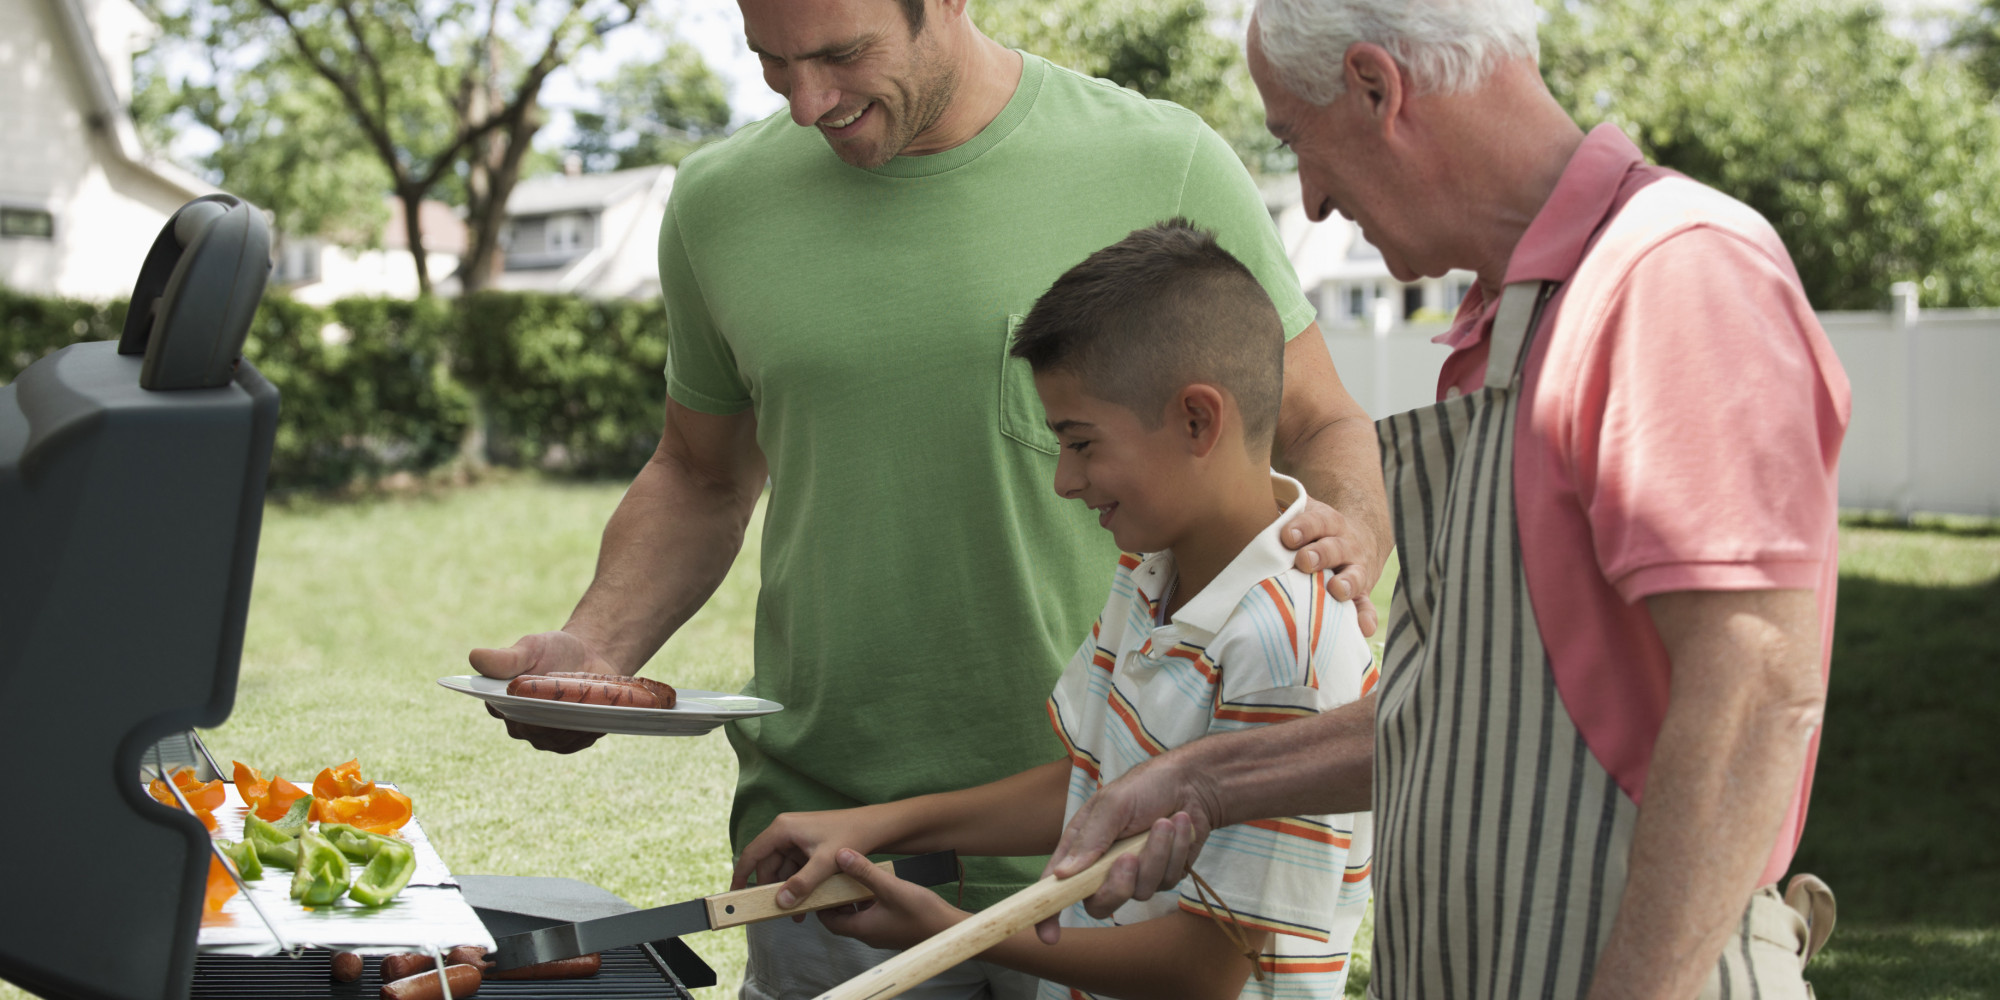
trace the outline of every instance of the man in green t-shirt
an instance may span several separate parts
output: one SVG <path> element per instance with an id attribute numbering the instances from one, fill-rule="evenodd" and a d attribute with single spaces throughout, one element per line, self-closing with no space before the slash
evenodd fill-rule
<path id="1" fill-rule="evenodd" d="M 980 784 L 1062 756 L 1042 707 L 1062 666 L 1102 605 L 1118 559 L 1108 533 L 1051 488 L 1057 451 L 1025 364 L 1008 356 L 1011 328 L 1061 272 L 1131 231 L 1178 215 L 1214 232 L 1270 293 L 1289 336 L 1278 462 L 1322 501 L 1300 523 L 1301 567 L 1341 566 L 1335 597 L 1365 597 L 1390 546 L 1372 424 L 1341 386 L 1258 192 L 1227 146 L 1192 113 L 998 46 L 972 26 L 962 0 L 742 0 L 747 40 L 792 112 L 747 126 L 682 163 L 660 235 L 660 270 L 670 323 L 666 427 L 660 447 L 609 521 L 595 579 L 562 631 L 527 636 L 510 649 L 474 651 L 473 666 L 491 677 L 575 669 L 634 674 L 699 607 L 726 574 L 768 475 L 752 694 L 782 702 L 786 711 L 730 727 L 740 766 L 730 832 L 738 849 L 783 811 L 835 809 Z M 825 933 L 816 921 L 754 925 L 746 996 L 809 996 L 873 965 L 881 954 Z M 981 908 L 1035 878 L 1041 859 L 968 859 L 964 904 Z M 937 995 L 1014 995 L 1033 986 L 970 962 Z M 595 737 L 508 725 L 543 750 L 575 751 Z"/>

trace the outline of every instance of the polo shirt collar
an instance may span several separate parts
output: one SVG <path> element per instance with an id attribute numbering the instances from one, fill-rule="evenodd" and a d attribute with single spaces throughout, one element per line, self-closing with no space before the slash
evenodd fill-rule
<path id="1" fill-rule="evenodd" d="M 1308 499 L 1301 482 L 1274 471 L 1270 475 L 1273 495 L 1276 500 L 1287 505 L 1282 514 L 1254 538 L 1225 568 L 1221 573 L 1172 616 L 1172 626 L 1179 626 L 1182 633 L 1200 642 L 1205 642 L 1214 636 L 1252 588 L 1292 567 L 1297 555 L 1280 540 L 1280 532 L 1304 511 Z"/>
<path id="2" fill-rule="evenodd" d="M 1507 285 L 1525 281 L 1566 281 L 1575 273 L 1592 240 L 1609 215 L 1630 169 L 1644 163 L 1643 155 L 1615 124 L 1605 123 L 1592 128 L 1571 158 L 1547 201 L 1532 220 L 1510 257 L 1504 281 Z M 1475 284 L 1452 327 L 1432 340 L 1456 348 L 1477 342 L 1487 330 L 1486 315 L 1493 304 Z"/>
<path id="3" fill-rule="evenodd" d="M 1591 241 L 1609 213 L 1630 168 L 1644 162 L 1640 151 L 1615 124 L 1605 123 L 1592 128 L 1571 158 L 1547 202 L 1533 219 L 1510 257 L 1505 279 L 1506 285 L 1526 281 L 1566 281 L 1577 269 Z"/>

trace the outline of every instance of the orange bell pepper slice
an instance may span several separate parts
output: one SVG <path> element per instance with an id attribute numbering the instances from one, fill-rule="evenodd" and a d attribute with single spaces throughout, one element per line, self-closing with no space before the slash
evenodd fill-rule
<path id="1" fill-rule="evenodd" d="M 270 782 L 262 777 L 259 771 L 239 761 L 232 761 L 234 772 L 234 779 L 239 795 L 245 803 L 253 808 L 268 794 Z"/>
<path id="2" fill-rule="evenodd" d="M 374 783 L 361 777 L 357 758 L 333 767 L 323 769 L 313 782 L 313 794 L 320 799 L 333 799 L 350 796 L 365 796 L 374 789 Z"/>
<path id="3" fill-rule="evenodd" d="M 205 894 L 205 907 L 210 912 L 219 912 L 230 898 L 234 896 L 238 890 L 234 881 L 218 859 L 211 854 Z"/>
<path id="4" fill-rule="evenodd" d="M 268 821 L 274 821 L 283 818 L 297 799 L 305 797 L 308 793 L 282 777 L 274 777 L 270 780 L 268 793 L 254 811 L 256 815 Z"/>
<path id="5" fill-rule="evenodd" d="M 183 769 L 174 775 L 175 783 L 181 787 L 182 793 L 194 808 L 194 814 L 210 832 L 215 831 L 219 827 L 210 810 L 221 803 L 221 781 L 202 783 L 194 780 L 192 770 Z M 171 790 L 163 780 L 155 779 L 148 784 L 149 795 L 164 805 L 179 811 L 182 807 Z"/>
<path id="6" fill-rule="evenodd" d="M 348 822 L 357 828 L 379 834 L 392 834 L 408 823 L 413 812 L 410 798 L 395 790 L 378 787 L 364 798 L 361 807 Z"/>
<path id="7" fill-rule="evenodd" d="M 182 789 L 191 804 L 199 811 L 211 811 L 224 803 L 226 797 L 222 781 L 217 779 L 206 783 L 197 783 L 190 787 L 184 784 Z"/>

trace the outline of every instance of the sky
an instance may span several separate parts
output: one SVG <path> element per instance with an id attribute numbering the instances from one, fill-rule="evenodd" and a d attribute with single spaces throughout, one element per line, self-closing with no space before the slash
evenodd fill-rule
<path id="1" fill-rule="evenodd" d="M 675 33 L 695 45 L 705 60 L 728 84 L 728 99 L 737 124 L 760 119 L 783 106 L 783 101 L 763 83 L 759 62 L 745 46 L 741 16 L 735 0 L 669 0 L 662 8 L 671 10 Z M 551 77 L 544 92 L 544 105 L 552 108 L 589 107 L 593 104 L 591 84 L 608 78 L 619 64 L 663 54 L 665 40 L 643 25 L 636 24 L 607 36 L 607 49 L 603 57 L 590 59 L 589 66 Z M 543 131 L 558 134 L 546 136 L 538 145 L 558 144 L 569 133 L 567 119 L 552 123 Z"/>

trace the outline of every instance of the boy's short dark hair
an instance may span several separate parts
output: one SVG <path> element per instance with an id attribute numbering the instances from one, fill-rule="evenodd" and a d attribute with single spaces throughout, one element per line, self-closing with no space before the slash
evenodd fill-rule
<path id="1" fill-rule="evenodd" d="M 1157 427 L 1164 409 L 1175 394 L 1195 381 L 1218 385 L 1232 395 L 1244 417 L 1246 444 L 1269 445 L 1281 402 L 1284 337 L 1282 322 L 1266 293 L 1248 268 L 1217 243 L 1214 234 L 1177 217 L 1134 232 L 1068 270 L 1040 297 L 1016 332 L 1010 354 L 1027 361 L 1037 374 L 1060 371 L 1076 374 L 1090 394 L 1132 409 L 1148 427 Z"/>

